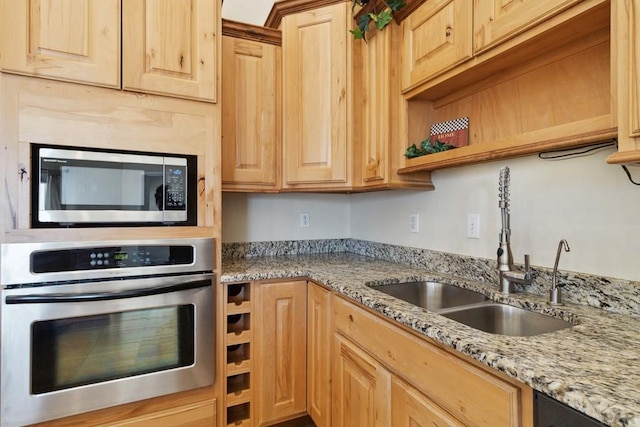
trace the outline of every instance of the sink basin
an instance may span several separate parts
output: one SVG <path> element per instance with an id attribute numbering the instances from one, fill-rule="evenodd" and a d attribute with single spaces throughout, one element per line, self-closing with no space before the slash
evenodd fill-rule
<path id="1" fill-rule="evenodd" d="M 376 286 L 372 288 L 380 291 L 417 306 L 424 308 L 431 311 L 437 311 L 443 309 L 482 302 L 487 300 L 486 296 L 480 293 L 450 285 L 434 282 L 426 282 L 411 282 Z"/>
<path id="2" fill-rule="evenodd" d="M 560 330 L 571 327 L 572 324 L 561 319 L 511 306 L 497 303 L 489 303 L 446 312 L 441 315 L 476 329 L 495 334 L 514 336 L 531 336 Z"/>

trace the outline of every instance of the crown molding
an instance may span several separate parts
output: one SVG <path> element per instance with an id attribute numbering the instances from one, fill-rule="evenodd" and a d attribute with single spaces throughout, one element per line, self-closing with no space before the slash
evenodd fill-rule
<path id="1" fill-rule="evenodd" d="M 282 42 L 282 35 L 280 30 L 269 28 L 223 19 L 222 22 L 222 35 L 247 40 L 255 41 L 274 45 L 281 46 Z"/>

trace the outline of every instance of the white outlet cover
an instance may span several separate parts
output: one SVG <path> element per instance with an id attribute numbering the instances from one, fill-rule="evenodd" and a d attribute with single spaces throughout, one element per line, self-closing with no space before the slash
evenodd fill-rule
<path id="1" fill-rule="evenodd" d="M 467 223 L 466 232 L 467 238 L 471 238 L 478 239 L 480 238 L 480 214 L 467 214 Z"/>
<path id="2" fill-rule="evenodd" d="M 300 227 L 303 228 L 308 228 L 310 225 L 310 214 L 308 213 L 300 213 Z"/>
<path id="3" fill-rule="evenodd" d="M 409 223 L 409 231 L 413 233 L 418 233 L 419 231 L 419 214 L 417 213 L 412 213 L 414 214 L 410 214 Z"/>

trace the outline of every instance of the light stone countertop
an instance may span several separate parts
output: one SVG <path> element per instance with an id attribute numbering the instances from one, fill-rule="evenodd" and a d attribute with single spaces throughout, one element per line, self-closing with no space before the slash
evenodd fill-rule
<path id="1" fill-rule="evenodd" d="M 574 305 L 551 308 L 541 296 L 523 293 L 505 296 L 496 292 L 497 288 L 494 284 L 475 282 L 431 272 L 424 269 L 348 253 L 232 259 L 223 259 L 221 279 L 222 283 L 282 278 L 307 277 L 330 288 L 486 365 L 504 373 L 592 417 L 612 426 L 629 426 L 640 427 L 640 317 L 617 314 L 586 306 Z M 434 280 L 480 291 L 493 300 L 560 317 L 576 324 L 572 328 L 530 337 L 510 337 L 482 332 L 400 300 L 375 290 L 375 285 L 416 280 Z"/>

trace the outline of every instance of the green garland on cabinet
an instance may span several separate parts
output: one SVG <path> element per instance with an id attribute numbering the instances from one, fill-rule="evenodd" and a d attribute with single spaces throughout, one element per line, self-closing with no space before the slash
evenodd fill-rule
<path id="1" fill-rule="evenodd" d="M 450 149 L 457 148 L 453 145 L 441 142 L 436 139 L 432 144 L 429 137 L 426 140 L 422 141 L 419 148 L 413 143 L 406 151 L 405 156 L 408 158 L 413 158 L 435 153 L 446 151 Z"/>
<path id="2" fill-rule="evenodd" d="M 392 21 L 393 13 L 402 9 L 406 4 L 404 0 L 385 0 L 383 3 L 387 6 L 381 11 L 377 13 L 375 7 L 371 12 L 363 14 L 363 15 L 356 19 L 357 27 L 350 31 L 354 38 L 366 41 L 366 32 L 369 31 L 370 24 L 373 22 L 380 31 Z M 358 6 L 364 7 L 375 0 L 353 0 L 352 11 Z"/>

